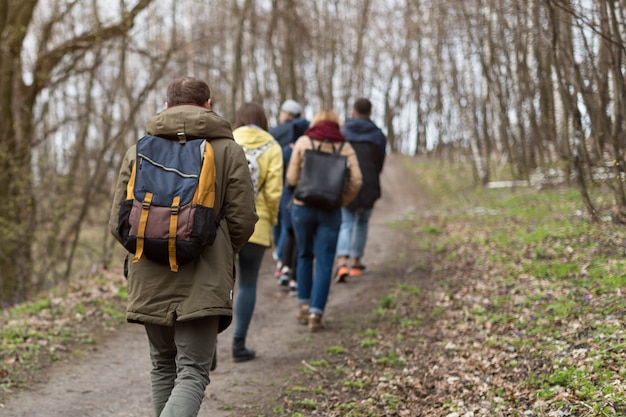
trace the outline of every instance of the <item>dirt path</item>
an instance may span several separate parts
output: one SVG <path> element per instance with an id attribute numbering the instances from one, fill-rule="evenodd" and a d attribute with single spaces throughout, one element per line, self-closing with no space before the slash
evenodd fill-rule
<path id="1" fill-rule="evenodd" d="M 218 347 L 218 367 L 211 375 L 211 381 L 199 417 L 222 417 L 256 415 L 255 410 L 260 404 L 272 403 L 279 397 L 282 389 L 289 385 L 289 378 L 299 373 L 302 361 L 315 359 L 319 347 L 337 344 L 346 315 L 354 311 L 368 311 L 368 307 L 363 305 L 379 299 L 380 295 L 371 284 L 384 278 L 385 263 L 392 261 L 401 241 L 398 233 L 388 226 L 388 222 L 402 217 L 420 206 L 420 195 L 400 156 L 389 155 L 383 175 L 383 198 L 378 202 L 370 224 L 370 232 L 365 258 L 370 272 L 358 280 L 342 285 L 333 284 L 325 316 L 326 330 L 311 335 L 305 326 L 299 325 L 294 316 L 298 301 L 279 288 L 273 276 L 273 264 L 268 251 L 259 282 L 257 303 L 247 342 L 248 346 L 256 350 L 258 358 L 249 362 L 233 364 L 230 353 L 233 326 L 220 335 Z M 100 342 L 95 350 L 69 363 L 60 364 L 50 370 L 48 382 L 32 387 L 9 400 L 0 411 L 0 416 L 7 417 L 37 416 L 42 417 L 151 417 L 149 378 L 150 365 L 146 338 L 142 326 L 126 324 Z"/>

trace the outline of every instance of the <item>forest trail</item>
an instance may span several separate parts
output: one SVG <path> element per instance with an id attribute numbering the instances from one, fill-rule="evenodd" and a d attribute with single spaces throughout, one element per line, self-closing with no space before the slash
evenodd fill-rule
<path id="1" fill-rule="evenodd" d="M 283 388 L 289 386 L 290 377 L 299 374 L 303 361 L 315 360 L 323 347 L 338 344 L 343 321 L 355 311 L 371 311 L 370 306 L 382 296 L 373 283 L 385 277 L 385 264 L 393 261 L 396 251 L 402 247 L 402 235 L 389 225 L 389 221 L 398 220 L 423 205 L 422 194 L 400 155 L 388 155 L 382 178 L 383 196 L 376 206 L 370 224 L 370 232 L 364 260 L 369 272 L 360 278 L 341 285 L 333 283 L 325 316 L 326 330 L 312 334 L 294 319 L 298 301 L 279 288 L 273 275 L 273 263 L 268 249 L 259 280 L 256 308 L 246 344 L 257 352 L 256 360 L 242 363 L 233 363 L 230 353 L 233 325 L 219 336 L 217 369 L 211 375 L 211 383 L 207 389 L 198 417 L 227 417 L 249 413 L 253 415 L 256 405 L 277 402 Z M 0 411 L 1 417 L 152 417 L 149 378 L 150 366 L 147 340 L 142 326 L 124 323 L 120 328 L 100 340 L 93 349 L 66 362 L 55 365 L 48 372 L 47 381 L 31 387 L 10 398 Z"/>

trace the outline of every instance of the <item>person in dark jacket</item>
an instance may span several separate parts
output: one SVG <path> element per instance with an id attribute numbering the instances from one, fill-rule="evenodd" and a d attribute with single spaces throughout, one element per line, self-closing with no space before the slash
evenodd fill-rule
<path id="1" fill-rule="evenodd" d="M 342 220 L 337 247 L 338 266 L 336 276 L 336 282 L 345 282 L 347 277 L 358 277 L 364 273 L 365 267 L 362 261 L 368 233 L 369 222 L 375 202 L 381 197 L 380 175 L 383 168 L 386 152 L 387 139 L 383 132 L 374 123 L 370 118 L 372 109 L 372 103 L 367 98 L 360 98 L 355 101 L 352 114 L 353 118 L 346 121 L 342 130 L 343 135 L 352 146 L 356 153 L 363 178 L 363 184 L 357 196 L 346 206 L 341 209 Z"/>
<path id="2" fill-rule="evenodd" d="M 293 125 L 293 120 L 300 118 L 302 110 L 300 104 L 293 100 L 287 99 L 281 106 L 279 116 L 279 124 L 268 131 L 279 143 L 283 148 L 295 142 L 294 134 Z"/>
<path id="3" fill-rule="evenodd" d="M 297 296 L 297 249 L 291 217 L 290 206 L 293 195 L 293 188 L 284 181 L 284 186 L 281 198 L 279 212 L 279 224 L 280 230 L 276 244 L 276 253 L 279 260 L 277 266 L 280 270 L 279 281 L 279 285 L 284 286 L 288 285 L 289 289 L 290 295 Z M 300 118 L 293 120 L 293 142 L 283 148 L 283 163 L 285 168 L 285 172 L 291 158 L 294 143 L 309 128 L 309 122 L 305 119 Z"/>

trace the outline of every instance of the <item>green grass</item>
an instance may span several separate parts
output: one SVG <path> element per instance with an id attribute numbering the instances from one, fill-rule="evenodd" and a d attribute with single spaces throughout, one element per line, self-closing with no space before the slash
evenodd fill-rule
<path id="1" fill-rule="evenodd" d="M 123 291 L 116 287 L 112 280 L 97 276 L 81 279 L 78 283 L 55 288 L 32 299 L 2 311 L 0 315 L 0 397 L 14 388 L 26 386 L 49 364 L 66 358 L 71 354 L 83 352 L 86 347 L 96 343 L 96 333 L 105 328 L 118 325 L 124 322 Z"/>
<path id="2" fill-rule="evenodd" d="M 481 305 L 472 307 L 471 313 L 479 317 L 483 326 L 488 327 L 517 322 L 517 329 L 535 342 L 524 345 L 526 349 L 536 349 L 543 361 L 556 360 L 574 346 L 581 343 L 576 332 L 571 329 L 572 323 L 582 326 L 590 324 L 582 344 L 586 346 L 602 346 L 612 351 L 605 338 L 606 334 L 619 332 L 619 326 L 605 329 L 594 328 L 594 317 L 605 317 L 626 311 L 624 299 L 615 300 L 612 296 L 625 287 L 626 281 L 621 253 L 615 252 L 606 238 L 607 225 L 594 225 L 585 220 L 566 216 L 578 202 L 570 191 L 556 190 L 540 194 L 542 198 L 491 195 L 483 204 L 500 212 L 499 228 L 487 238 L 462 241 L 457 235 L 451 240 L 437 245 L 453 247 L 473 246 L 486 254 L 486 260 L 492 267 L 501 269 L 511 274 L 515 271 L 516 279 L 500 278 L 500 283 L 515 295 L 520 305 L 510 307 L 511 297 L 503 296 L 490 298 L 495 308 L 488 309 Z M 616 403 L 624 403 L 624 389 L 611 383 L 622 378 L 619 374 L 620 366 L 604 368 L 604 361 L 596 361 L 592 369 L 580 368 L 582 361 L 573 366 L 565 366 L 546 373 L 540 370 L 530 373 L 527 382 L 535 392 L 536 398 L 546 401 L 557 401 L 564 389 L 582 401 L 598 404 L 609 398 Z M 460 220 L 474 224 L 479 229 L 489 225 L 480 218 L 459 216 Z M 501 349 L 509 345 L 519 349 L 522 345 L 514 344 L 512 336 L 505 336 L 497 344 Z M 521 323 L 520 318 L 527 310 L 534 319 Z M 614 301 L 603 304 L 594 302 L 599 296 Z M 621 348 L 617 347 L 612 361 L 619 362 Z M 609 408 L 597 407 L 594 415 L 602 415 Z M 541 340 L 541 347 L 534 346 Z"/>
<path id="3" fill-rule="evenodd" d="M 344 353 L 345 351 L 345 349 L 343 345 L 337 345 L 333 346 L 330 346 L 326 348 L 326 352 L 332 355 L 340 355 Z"/>
<path id="4" fill-rule="evenodd" d="M 412 230 L 421 224 L 420 246 L 431 250 L 439 255 L 441 270 L 460 261 L 472 266 L 475 272 L 464 272 L 464 283 L 483 282 L 487 273 L 491 287 L 486 289 L 478 296 L 490 302 L 470 305 L 466 311 L 474 317 L 479 328 L 492 329 L 488 344 L 491 349 L 530 352 L 527 357 L 507 362 L 512 369 L 535 361 L 543 366 L 532 370 L 520 384 L 533 390 L 536 398 L 557 404 L 563 389 L 588 404 L 592 404 L 591 411 L 569 404 L 558 404 L 594 415 L 610 415 L 608 406 L 601 404 L 625 404 L 625 388 L 619 383 L 626 373 L 623 369 L 625 335 L 623 330 L 626 305 L 622 294 L 626 289 L 626 262 L 624 258 L 625 227 L 606 223 L 593 223 L 584 215 L 585 209 L 578 190 L 568 188 L 499 190 L 481 189 L 467 183 L 468 174 L 460 174 L 465 167 L 455 166 L 451 175 L 437 166 L 438 162 L 420 160 L 415 166 L 418 181 L 427 187 L 429 200 L 434 202 L 432 209 L 441 214 L 434 219 L 416 219 L 403 224 L 403 229 Z M 599 187 L 591 190 L 595 204 L 602 210 L 610 209 L 611 191 Z M 435 319 L 446 312 L 435 307 L 431 316 Z M 571 364 L 563 363 L 561 358 L 578 355 Z M 493 395 L 502 396 L 501 388 L 493 387 Z"/>

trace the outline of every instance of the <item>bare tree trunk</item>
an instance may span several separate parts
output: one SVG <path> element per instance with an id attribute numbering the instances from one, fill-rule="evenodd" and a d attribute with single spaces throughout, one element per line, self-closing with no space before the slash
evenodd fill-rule
<path id="1" fill-rule="evenodd" d="M 242 103 L 243 99 L 242 93 L 244 89 L 244 78 L 242 72 L 242 61 L 244 53 L 244 38 L 245 24 L 253 4 L 253 0 L 246 0 L 241 10 L 237 7 L 237 2 L 233 2 L 234 15 L 237 16 L 237 20 L 235 42 L 233 53 L 233 60 L 234 58 L 230 103 L 231 101 L 230 113 L 233 117 L 236 113 L 237 107 Z"/>
<path id="2" fill-rule="evenodd" d="M 576 69 L 567 64 L 573 63 L 573 50 L 572 39 L 570 30 L 571 26 L 567 23 L 571 17 L 552 7 L 550 11 L 553 24 L 553 32 L 552 37 L 555 68 L 559 87 L 562 100 L 571 117 L 573 138 L 566 141 L 568 152 L 567 156 L 570 168 L 576 173 L 580 191 L 592 220 L 599 220 L 596 209 L 588 195 L 587 179 L 589 178 L 588 169 L 588 159 L 586 151 L 583 129 L 582 117 L 577 106 L 577 98 L 580 85 L 575 81 L 576 75 Z"/>
<path id="3" fill-rule="evenodd" d="M 608 23 L 607 28 L 608 36 L 613 42 L 604 41 L 610 52 L 612 66 L 614 99 L 612 119 L 611 142 L 613 150 L 613 155 L 615 179 L 612 183 L 617 207 L 621 219 L 626 218 L 626 192 L 624 188 L 623 175 L 626 175 L 625 146 L 626 134 L 624 124 L 626 117 L 626 82 L 622 76 L 625 63 L 626 41 L 623 37 L 624 7 L 616 8 L 615 3 L 602 0 L 602 6 L 608 9 L 607 17 Z"/>
<path id="4" fill-rule="evenodd" d="M 0 254 L 0 269 L 3 273 L 0 295 L 1 303 L 9 305 L 24 299 L 30 290 L 33 267 L 32 258 L 32 245 L 35 239 L 35 229 L 37 196 L 33 195 L 33 171 L 32 160 L 34 129 L 33 112 L 36 100 L 41 91 L 50 85 L 54 71 L 70 56 L 80 54 L 97 44 L 125 33 L 131 28 L 138 13 L 147 7 L 151 0 L 140 0 L 119 22 L 112 25 L 93 29 L 50 49 L 42 47 L 34 66 L 32 83 L 25 85 L 21 57 L 27 32 L 23 28 L 29 27 L 37 1 L 26 1 L 10 5 L 4 9 L 6 19 L 0 22 L 0 33 L 4 43 L 0 50 L 2 64 L 0 68 L 0 125 L 5 126 L 0 131 L 0 211 L 4 213 L 0 223 L 0 232 L 3 236 L 2 250 Z M 50 31 L 57 21 L 53 20 L 43 27 Z M 39 40 L 44 47 L 49 38 L 43 38 Z"/>
<path id="5" fill-rule="evenodd" d="M 363 63 L 365 38 L 370 18 L 370 12 L 371 0 L 365 0 L 359 3 L 358 20 L 356 23 L 355 33 L 356 43 L 351 59 L 352 65 L 348 69 L 349 73 L 347 77 L 346 88 L 347 94 L 344 95 L 343 105 L 347 113 L 351 108 L 349 100 L 357 95 L 364 95 L 363 82 Z"/>

